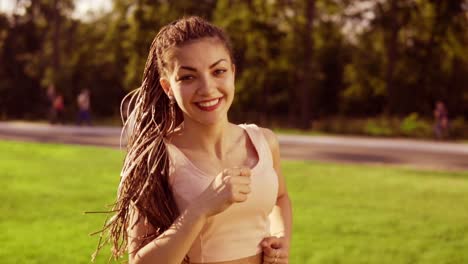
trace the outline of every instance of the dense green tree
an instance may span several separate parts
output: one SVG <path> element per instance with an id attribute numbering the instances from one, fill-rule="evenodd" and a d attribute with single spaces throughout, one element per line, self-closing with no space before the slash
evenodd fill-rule
<path id="1" fill-rule="evenodd" d="M 450 116 L 468 116 L 468 53 L 466 48 L 468 44 L 468 0 L 408 0 L 353 1 L 347 0 L 236 0 L 171 1 L 159 0 L 113 0 L 112 11 L 80 20 L 72 17 L 74 0 L 16 0 L 17 9 L 13 14 L 0 14 L 0 118 L 40 118 L 46 114 L 45 89 L 52 82 L 65 97 L 69 118 L 73 118 L 76 109 L 75 97 L 85 87 L 91 89 L 93 113 L 98 117 L 117 116 L 120 101 L 126 93 L 140 86 L 143 69 L 152 39 L 161 27 L 171 21 L 184 15 L 199 15 L 226 29 L 232 40 L 235 52 L 237 97 L 231 113 L 234 121 L 275 122 L 308 128 L 313 120 L 332 116 L 407 115 L 413 111 L 431 118 L 434 101 L 442 100 L 447 103 Z"/>
<path id="2" fill-rule="evenodd" d="M 281 56 L 281 51 L 285 33 L 280 29 L 277 21 L 279 15 L 275 5 L 262 1 L 219 1 L 214 14 L 214 22 L 224 28 L 230 36 L 234 46 L 236 69 L 236 81 L 237 96 L 233 111 L 234 117 L 238 116 L 247 117 L 252 121 L 267 122 L 268 116 L 286 111 L 287 98 L 284 87 L 288 87 L 287 78 L 287 68 Z M 258 101 L 264 102 L 260 108 Z"/>

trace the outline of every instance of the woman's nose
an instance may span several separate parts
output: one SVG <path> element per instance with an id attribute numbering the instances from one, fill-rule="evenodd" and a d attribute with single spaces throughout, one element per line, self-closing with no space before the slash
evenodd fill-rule
<path id="1" fill-rule="evenodd" d="M 209 96 L 213 94 L 216 90 L 216 83 L 211 76 L 205 76 L 201 78 L 200 86 L 198 87 L 198 91 L 199 95 L 205 96 Z"/>

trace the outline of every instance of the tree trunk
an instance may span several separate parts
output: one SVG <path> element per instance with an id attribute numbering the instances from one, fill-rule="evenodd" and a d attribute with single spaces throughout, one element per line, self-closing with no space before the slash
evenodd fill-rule
<path id="1" fill-rule="evenodd" d="M 397 101 L 398 101 L 396 88 L 394 85 L 394 74 L 395 64 L 398 58 L 397 52 L 398 42 L 398 35 L 400 28 L 397 11 L 398 12 L 397 0 L 391 0 L 390 13 L 391 20 L 390 21 L 390 32 L 387 38 L 386 43 L 386 50 L 387 64 L 385 76 L 386 85 L 386 89 L 388 94 L 388 99 L 387 108 L 385 112 L 388 114 L 394 112 L 397 106 Z"/>
<path id="2" fill-rule="evenodd" d="M 53 75 L 53 79 L 55 83 L 58 81 L 58 74 L 60 67 L 60 33 L 61 23 L 59 7 L 59 1 L 61 0 L 54 0 L 54 18 L 53 45 Z"/>
<path id="3" fill-rule="evenodd" d="M 419 75 L 421 79 L 421 91 L 429 97 L 425 101 L 432 101 L 434 102 L 441 99 L 440 94 L 430 87 L 430 83 L 432 78 L 431 72 L 435 71 L 431 67 L 438 67 L 439 59 L 433 58 L 433 55 L 435 47 L 438 44 L 436 40 L 436 36 L 441 33 L 441 10 L 442 4 L 441 0 L 436 0 L 434 3 L 436 12 L 434 20 L 432 24 L 432 28 L 430 34 L 429 40 L 425 44 L 426 53 L 424 57 L 421 62 L 422 66 Z M 427 104 L 426 109 L 431 110 L 432 106 Z M 434 60 L 436 61 L 434 64 Z"/>
<path id="4" fill-rule="evenodd" d="M 310 110 L 311 83 L 312 79 L 313 69 L 313 49 L 314 45 L 313 38 L 313 25 L 315 14 L 315 0 L 308 0 L 306 3 L 306 23 L 303 42 L 304 52 L 304 65 L 302 78 L 300 86 L 301 88 L 299 96 L 300 100 L 300 119 L 299 128 L 306 129 L 310 128 L 311 115 Z"/>

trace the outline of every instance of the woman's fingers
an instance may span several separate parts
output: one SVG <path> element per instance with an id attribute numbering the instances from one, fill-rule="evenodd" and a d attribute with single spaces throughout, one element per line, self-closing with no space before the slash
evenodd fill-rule
<path id="1" fill-rule="evenodd" d="M 235 185 L 237 186 L 233 186 L 232 189 L 231 194 L 233 203 L 234 202 L 242 202 L 248 199 L 248 195 L 250 192 L 251 191 L 249 186 L 247 185 Z"/>
<path id="2" fill-rule="evenodd" d="M 251 173 L 251 171 L 249 168 L 243 167 L 234 167 L 232 168 L 224 169 L 223 171 L 223 175 L 226 176 L 239 176 L 250 177 Z"/>
<path id="3" fill-rule="evenodd" d="M 270 258 L 274 259 L 275 257 L 280 258 L 287 258 L 289 253 L 284 250 L 280 249 L 265 248 L 263 249 L 264 257 L 265 258 Z"/>
<path id="4" fill-rule="evenodd" d="M 277 249 L 282 247 L 281 240 L 281 239 L 275 236 L 269 236 L 271 237 L 266 237 L 262 240 L 261 245 L 264 249 L 267 248 Z"/>
<path id="5" fill-rule="evenodd" d="M 267 237 L 262 240 L 261 245 L 263 249 L 263 263 L 266 263 L 285 264 L 289 263 L 289 252 L 284 246 L 283 240 L 282 239 L 277 237 L 271 236 L 272 237 Z"/>
<path id="6" fill-rule="evenodd" d="M 229 184 L 236 185 L 234 184 L 248 185 L 252 182 L 251 181 L 250 177 L 240 176 L 227 176 L 224 178 L 224 182 L 227 184 Z"/>
<path id="7" fill-rule="evenodd" d="M 242 176 L 249 177 L 251 176 L 251 170 L 249 168 L 243 167 L 240 170 L 240 174 L 238 175 Z"/>
<path id="8" fill-rule="evenodd" d="M 234 167 L 236 168 L 225 169 L 223 172 L 223 177 L 224 183 L 231 186 L 234 191 L 238 190 L 242 192 L 243 193 L 249 193 L 250 191 L 246 191 L 246 188 L 237 188 L 240 186 L 249 186 L 251 182 L 250 175 L 250 169 L 246 168 L 240 168 Z"/>
<path id="9" fill-rule="evenodd" d="M 207 216 L 211 216 L 219 213 L 225 210 L 234 203 L 238 203 L 246 201 L 251 190 L 250 185 L 251 181 L 250 176 L 250 168 L 236 168 L 224 169 L 222 172 L 216 176 L 208 187 L 198 198 L 197 204 L 203 204 L 202 208 Z"/>
<path id="10" fill-rule="evenodd" d="M 240 185 L 236 187 L 238 192 L 242 194 L 249 194 L 251 191 L 251 189 L 249 185 Z"/>
<path id="11" fill-rule="evenodd" d="M 284 264 L 288 264 L 289 262 L 288 257 L 288 253 L 283 250 L 279 249 L 273 249 L 273 251 L 266 253 L 264 249 L 263 262 L 263 263 L 267 263 Z"/>

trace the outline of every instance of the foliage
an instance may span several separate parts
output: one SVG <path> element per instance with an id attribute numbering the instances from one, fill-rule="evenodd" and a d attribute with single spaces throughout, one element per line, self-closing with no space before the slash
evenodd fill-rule
<path id="1" fill-rule="evenodd" d="M 272 124 L 287 119 L 290 125 L 296 125 L 299 117 L 306 118 L 306 125 L 328 117 L 341 116 L 362 118 L 379 115 L 403 117 L 415 112 L 423 118 L 431 118 L 435 100 L 442 100 L 446 103 L 450 117 L 468 118 L 468 57 L 465 46 L 468 40 L 467 0 L 444 1 L 438 0 L 366 1 L 325 0 L 264 1 L 260 0 L 214 1 L 113 0 L 112 12 L 97 14 L 87 21 L 71 17 L 74 7 L 74 0 L 17 0 L 20 12 L 13 14 L 0 14 L 0 118 L 42 118 L 46 112 L 45 88 L 53 82 L 64 96 L 69 119 L 76 113 L 75 99 L 80 90 L 86 87 L 90 89 L 94 116 L 105 118 L 117 115 L 120 101 L 124 94 L 140 86 L 142 72 L 151 41 L 160 27 L 183 15 L 201 15 L 227 30 L 233 41 L 237 68 L 236 78 L 237 96 L 231 113 L 233 119 Z M 373 134 L 389 134 L 388 130 L 379 131 L 377 127 L 387 125 L 364 122 L 361 128 Z M 315 11 L 312 16 L 304 10 L 312 6 Z"/>
<path id="2" fill-rule="evenodd" d="M 325 132 L 333 134 L 341 134 L 362 135 L 382 137 L 403 137 L 426 138 L 430 139 L 434 137 L 433 131 L 434 121 L 420 116 L 416 113 L 412 113 L 403 118 L 384 116 L 378 116 L 370 118 L 353 118 L 338 116 L 322 118 L 314 122 L 312 134 L 316 133 Z M 449 128 L 448 139 L 458 139 L 467 138 L 468 126 L 462 117 L 449 121 Z"/>
<path id="3" fill-rule="evenodd" d="M 466 122 L 465 121 L 463 117 L 459 117 L 451 121 L 449 121 L 449 136 L 452 138 L 468 138 L 468 123 Z"/>
<path id="4" fill-rule="evenodd" d="M 416 113 L 411 113 L 411 114 L 404 118 L 401 123 L 400 128 L 401 133 L 404 135 L 409 136 L 409 135 L 421 137 L 430 135 L 432 131 L 430 126 L 426 123 L 421 120 L 420 119 L 418 114 Z"/>
<path id="5" fill-rule="evenodd" d="M 393 129 L 388 119 L 384 118 L 381 119 L 375 120 L 371 119 L 366 122 L 366 124 L 364 128 L 364 133 L 373 136 L 391 136 L 395 134 L 395 132 L 391 130 Z"/>

